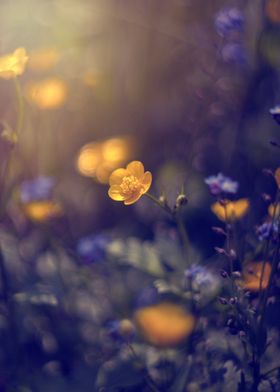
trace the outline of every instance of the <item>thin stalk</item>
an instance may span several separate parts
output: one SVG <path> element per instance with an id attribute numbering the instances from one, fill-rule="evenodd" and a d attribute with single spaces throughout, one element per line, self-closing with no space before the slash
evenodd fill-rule
<path id="1" fill-rule="evenodd" d="M 18 114 L 17 118 L 16 131 L 18 137 L 22 129 L 24 117 L 24 102 L 20 84 L 17 78 L 14 78 L 14 83 L 16 94 L 17 102 L 17 106 Z"/>
<path id="2" fill-rule="evenodd" d="M 271 241 L 271 236 L 273 233 L 273 226 L 275 222 L 276 216 L 277 207 L 279 202 L 280 194 L 279 190 L 278 188 L 277 194 L 275 200 L 273 211 L 271 226 L 270 231 L 266 244 L 264 251 L 264 257 L 263 261 L 262 266 L 260 281 L 259 290 L 261 294 L 263 279 L 264 275 L 265 265 L 267 261 L 267 256 L 269 249 Z M 258 312 L 259 310 L 261 301 L 259 301 L 258 308 Z"/>

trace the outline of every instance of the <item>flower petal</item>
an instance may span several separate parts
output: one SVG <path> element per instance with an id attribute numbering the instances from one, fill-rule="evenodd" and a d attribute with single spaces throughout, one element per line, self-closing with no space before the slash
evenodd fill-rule
<path id="1" fill-rule="evenodd" d="M 123 168 L 119 168 L 119 169 L 114 170 L 111 174 L 109 178 L 109 183 L 111 186 L 114 185 L 119 185 L 122 183 L 123 177 L 128 176 L 129 174 L 128 170 L 127 170 Z"/>
<path id="2" fill-rule="evenodd" d="M 126 169 L 130 172 L 129 173 L 140 179 L 144 174 L 144 168 L 143 164 L 139 161 L 132 161 L 132 162 L 128 164 Z"/>
<path id="3" fill-rule="evenodd" d="M 141 192 L 135 192 L 134 194 L 129 197 L 129 198 L 124 201 L 124 202 L 125 205 L 129 205 L 134 204 L 137 200 L 138 202 L 139 198 L 143 195 L 142 194 Z"/>
<path id="4" fill-rule="evenodd" d="M 108 193 L 109 197 L 114 200 L 117 201 L 121 201 L 125 200 L 125 196 L 122 195 L 120 186 L 116 185 L 113 185 L 109 188 Z"/>
<path id="5" fill-rule="evenodd" d="M 147 192 L 149 189 L 151 185 L 152 181 L 152 176 L 151 172 L 147 171 L 148 172 L 145 172 L 141 180 L 141 183 L 143 186 L 144 187 L 142 191 L 142 194 Z"/>

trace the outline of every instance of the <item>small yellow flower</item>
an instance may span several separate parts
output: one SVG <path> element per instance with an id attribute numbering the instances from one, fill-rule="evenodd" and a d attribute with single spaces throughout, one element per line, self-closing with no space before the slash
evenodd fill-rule
<path id="1" fill-rule="evenodd" d="M 156 346 L 165 347 L 175 346 L 186 339 L 192 332 L 195 326 L 195 319 L 191 314 L 187 313 L 183 306 L 169 302 L 164 302 L 159 304 L 148 306 L 140 309 L 136 311 L 134 316 L 136 325 L 140 332 L 148 342 Z"/>
<path id="2" fill-rule="evenodd" d="M 48 220 L 62 215 L 63 212 L 62 207 L 58 202 L 48 201 L 49 200 L 45 200 L 41 201 L 33 201 L 25 203 L 22 207 L 23 209 L 24 214 L 31 220 L 39 223 L 44 222 Z"/>
<path id="3" fill-rule="evenodd" d="M 17 76 L 23 74 L 26 64 L 28 60 L 28 57 L 24 48 L 17 48 L 13 53 L 5 55 L 1 57 L 0 58 L 0 77 L 6 79 L 6 80 L 15 78 Z"/>
<path id="4" fill-rule="evenodd" d="M 249 208 L 249 200 L 245 198 L 234 201 L 227 201 L 225 202 L 225 206 L 223 205 L 219 202 L 214 203 L 211 207 L 212 212 L 221 220 L 224 221 L 229 220 L 233 221 L 241 219 L 247 212 Z"/>
<path id="5" fill-rule="evenodd" d="M 110 177 L 109 180 L 110 187 L 108 193 L 110 198 L 116 201 L 123 201 L 125 205 L 129 205 L 134 203 L 144 194 L 148 191 L 151 185 L 152 181 L 152 174 L 148 171 L 144 173 L 144 168 L 143 164 L 139 161 L 134 161 L 129 163 L 126 168 L 120 168 L 114 171 L 113 172 Z"/>
<path id="6" fill-rule="evenodd" d="M 242 276 L 242 280 L 240 282 L 240 286 L 244 289 L 254 292 L 256 292 L 260 290 L 260 280 L 263 266 L 263 262 L 249 262 L 244 269 Z M 271 272 L 271 267 L 270 263 L 266 262 L 264 267 L 263 280 L 262 278 L 261 290 L 265 289 L 268 285 Z"/>
<path id="7" fill-rule="evenodd" d="M 268 209 L 268 213 L 272 218 L 275 214 L 275 218 L 278 218 L 280 215 L 280 204 L 279 202 L 276 206 L 275 203 L 273 203 L 269 205 Z"/>

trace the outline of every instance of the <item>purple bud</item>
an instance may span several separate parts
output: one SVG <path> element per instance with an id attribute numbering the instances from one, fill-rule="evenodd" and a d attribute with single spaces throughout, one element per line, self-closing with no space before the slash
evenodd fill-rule
<path id="1" fill-rule="evenodd" d="M 227 305 L 228 303 L 227 299 L 223 298 L 224 297 L 219 297 L 218 299 L 221 304 L 223 305 Z"/>
<path id="2" fill-rule="evenodd" d="M 228 274 L 225 270 L 221 270 L 220 273 L 220 275 L 224 278 L 228 278 Z"/>

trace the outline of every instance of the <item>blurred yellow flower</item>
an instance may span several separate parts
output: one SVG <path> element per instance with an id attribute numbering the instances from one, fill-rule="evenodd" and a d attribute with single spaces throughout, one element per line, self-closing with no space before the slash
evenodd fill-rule
<path id="1" fill-rule="evenodd" d="M 67 87 L 66 83 L 62 80 L 57 78 L 49 78 L 36 82 L 32 82 L 27 85 L 26 90 L 27 98 L 37 106 L 42 109 L 55 109 L 63 105 L 66 99 L 67 93 Z"/>
<path id="2" fill-rule="evenodd" d="M 34 71 L 45 71 L 50 69 L 55 66 L 59 59 L 59 53 L 57 49 L 55 48 L 39 48 L 41 49 L 37 49 L 30 52 L 29 57 L 28 68 L 32 69 Z"/>
<path id="3" fill-rule="evenodd" d="M 273 217 L 275 213 L 275 218 L 278 218 L 280 214 L 280 204 L 279 202 L 276 206 L 275 203 L 273 203 L 269 205 L 268 210 L 268 214 L 272 217 Z"/>
<path id="4" fill-rule="evenodd" d="M 245 198 L 234 201 L 225 201 L 225 206 L 223 205 L 219 202 L 214 203 L 211 207 L 212 212 L 221 220 L 224 221 L 229 220 L 233 221 L 241 219 L 247 212 L 249 208 L 249 200 Z"/>
<path id="5" fill-rule="evenodd" d="M 137 327 L 147 341 L 152 344 L 157 346 L 164 347 L 176 346 L 190 335 L 194 329 L 195 325 L 195 319 L 192 315 L 187 313 L 183 306 L 169 302 L 164 302 L 162 303 L 142 308 L 136 311 L 134 316 Z"/>
<path id="6" fill-rule="evenodd" d="M 242 280 L 240 282 L 240 286 L 244 289 L 251 291 L 256 292 L 260 290 L 260 281 L 263 264 L 262 262 L 249 262 L 244 269 L 242 276 Z M 261 286 L 261 290 L 265 289 L 268 285 L 271 272 L 271 267 L 270 263 L 266 262 L 264 268 L 264 272 Z"/>
<path id="7" fill-rule="evenodd" d="M 110 176 L 109 181 L 110 187 L 108 193 L 109 197 L 116 201 L 123 201 L 125 205 L 130 205 L 134 203 L 144 194 L 148 191 L 151 185 L 152 181 L 152 175 L 150 171 L 144 172 L 144 168 L 143 164 L 139 161 L 133 161 L 127 165 L 126 169 L 120 168 L 114 171 Z"/>
<path id="8" fill-rule="evenodd" d="M 1 57 L 0 58 L 0 77 L 6 79 L 12 79 L 19 75 L 23 74 L 26 64 L 28 60 L 28 57 L 25 49 L 21 47 L 22 48 L 17 48 L 13 53 L 5 55 Z"/>
<path id="9" fill-rule="evenodd" d="M 108 183 L 109 177 L 113 170 L 126 162 L 130 158 L 132 148 L 130 139 L 127 137 L 121 137 L 117 138 L 111 138 L 101 142 L 97 142 L 89 143 L 82 147 L 78 155 L 76 165 L 77 169 L 82 175 L 95 178 L 102 183 Z"/>
<path id="10" fill-rule="evenodd" d="M 23 211 L 26 216 L 31 220 L 38 223 L 43 222 L 48 220 L 62 215 L 63 211 L 62 206 L 57 202 L 49 201 L 45 200 L 43 201 L 34 201 L 28 202 L 22 205 Z"/>
<path id="11" fill-rule="evenodd" d="M 276 183 L 277 183 L 278 188 L 280 188 L 280 168 L 277 168 L 274 175 Z"/>

